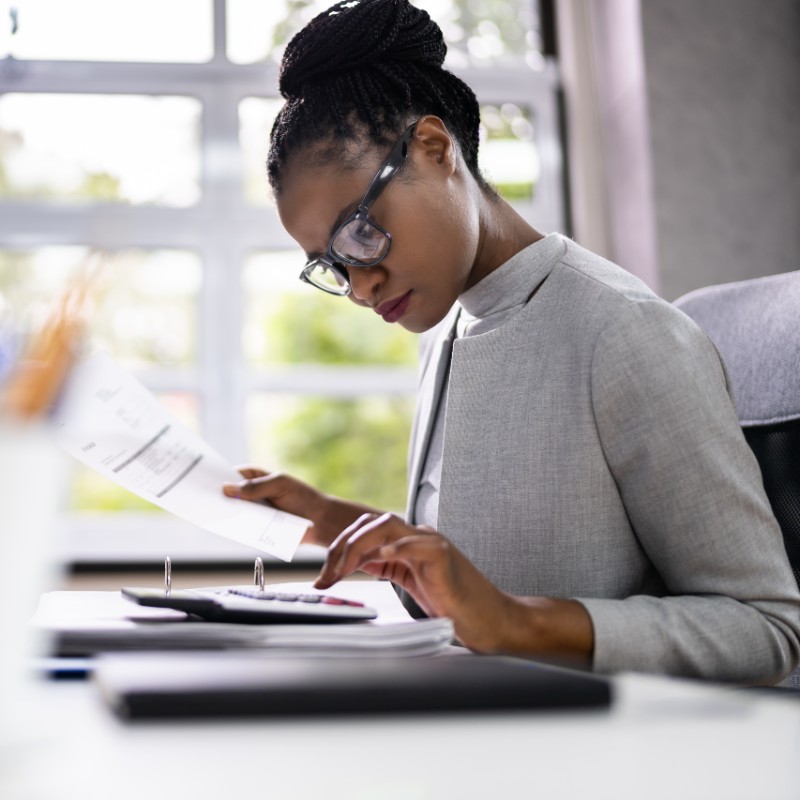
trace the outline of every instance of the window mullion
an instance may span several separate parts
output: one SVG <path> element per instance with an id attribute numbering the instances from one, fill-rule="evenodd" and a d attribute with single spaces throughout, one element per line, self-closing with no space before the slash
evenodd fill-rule
<path id="1" fill-rule="evenodd" d="M 209 222 L 197 232 L 204 270 L 198 317 L 198 367 L 202 397 L 202 429 L 209 442 L 231 460 L 242 461 L 245 452 L 241 410 L 244 402 L 240 376 L 242 372 L 241 337 L 241 245 L 229 228 L 243 205 L 242 168 L 238 145 L 238 115 L 237 94 L 224 85 L 207 91 L 202 130 L 203 186 L 203 204 Z"/>
<path id="2" fill-rule="evenodd" d="M 214 43 L 213 47 L 214 51 L 213 61 L 216 63 L 223 62 L 228 63 L 226 46 L 227 34 L 226 0 L 213 0 L 214 7 L 213 11 L 214 19 Z"/>

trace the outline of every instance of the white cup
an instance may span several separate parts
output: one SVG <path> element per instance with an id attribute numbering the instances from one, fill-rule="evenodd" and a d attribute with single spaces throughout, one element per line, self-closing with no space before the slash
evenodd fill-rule
<path id="1" fill-rule="evenodd" d="M 64 472 L 63 453 L 58 449 L 46 424 L 1 421 L 0 426 L 0 744 L 27 737 L 40 721 L 40 711 L 35 700 L 37 679 L 31 662 L 35 657 L 44 654 L 47 644 L 30 623 L 42 593 L 56 588 L 59 574 L 55 543 L 57 516 L 62 494 Z"/>

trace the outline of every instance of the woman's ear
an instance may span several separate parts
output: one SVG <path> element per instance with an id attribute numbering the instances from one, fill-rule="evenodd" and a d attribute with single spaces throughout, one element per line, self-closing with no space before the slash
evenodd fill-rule
<path id="1" fill-rule="evenodd" d="M 424 169 L 432 168 L 438 171 L 444 169 L 447 175 L 453 174 L 456 170 L 458 149 L 455 140 L 449 132 L 443 121 L 435 115 L 424 115 L 418 121 L 415 128 L 413 138 L 418 159 L 417 164 Z"/>

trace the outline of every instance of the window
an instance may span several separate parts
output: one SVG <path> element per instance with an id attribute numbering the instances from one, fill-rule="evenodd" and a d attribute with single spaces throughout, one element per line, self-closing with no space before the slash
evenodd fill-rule
<path id="1" fill-rule="evenodd" d="M 7 29 L 2 31 L 0 42 L 17 60 L 58 60 L 103 62 L 200 63 L 209 61 L 214 53 L 213 30 L 213 0 L 116 0 L 112 3 L 95 0 L 25 0 L 7 5 L 10 11 L 16 7 L 16 30 L 12 38 Z"/>
<path id="2" fill-rule="evenodd" d="M 95 248 L 111 254 L 95 299 L 91 334 L 160 397 L 179 418 L 199 431 L 233 463 L 251 462 L 288 469 L 325 489 L 398 511 L 404 507 L 406 448 L 415 388 L 416 338 L 399 328 L 380 325 L 351 304 L 327 297 L 296 280 L 304 256 L 279 225 L 263 170 L 268 131 L 281 103 L 277 93 L 277 63 L 288 36 L 331 2 L 324 0 L 126 0 L 109 4 L 100 0 L 29 0 L 19 5 L 16 33 L 0 30 L 0 308 L 20 336 L 42 319 L 48 301 Z M 556 66 L 542 55 L 534 0 L 417 0 L 442 26 L 450 46 L 447 65 L 474 87 L 482 109 L 482 168 L 503 194 L 542 230 L 563 229 L 562 167 L 557 118 Z M 76 465 L 64 511 L 67 557 L 85 560 L 152 560 L 168 554 L 196 560 L 249 558 L 249 551 L 187 527 Z M 374 450 L 381 450 L 380 463 L 364 463 Z"/>
<path id="3" fill-rule="evenodd" d="M 4 196 L 11 199 L 59 203 L 95 202 L 182 207 L 196 205 L 200 196 L 200 103 L 191 97 L 100 94 L 7 93 L 0 98 L 0 128 L 2 132 L 2 172 L 0 178 Z"/>

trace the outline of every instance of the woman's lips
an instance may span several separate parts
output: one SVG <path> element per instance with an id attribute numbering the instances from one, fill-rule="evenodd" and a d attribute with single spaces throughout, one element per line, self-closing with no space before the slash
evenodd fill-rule
<path id="1" fill-rule="evenodd" d="M 375 310 L 386 322 L 391 323 L 398 321 L 405 313 L 408 307 L 412 291 L 410 290 L 405 294 L 398 298 L 392 299 L 379 305 Z"/>

